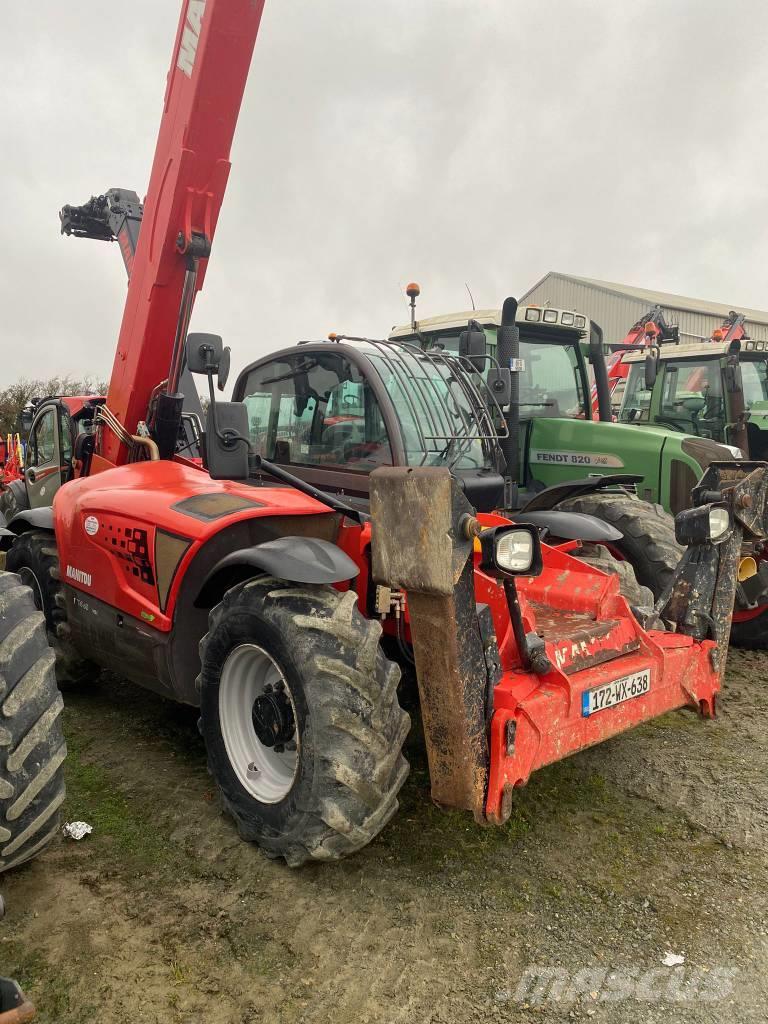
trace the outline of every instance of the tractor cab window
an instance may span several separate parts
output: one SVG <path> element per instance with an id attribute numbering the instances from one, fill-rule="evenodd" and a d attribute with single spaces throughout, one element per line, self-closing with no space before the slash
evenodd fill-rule
<path id="1" fill-rule="evenodd" d="M 56 446 L 55 441 L 57 424 L 55 408 L 51 407 L 39 418 L 30 435 L 27 447 L 25 464 L 27 468 L 47 466 L 54 461 L 56 454 Z"/>
<path id="2" fill-rule="evenodd" d="M 759 409 L 764 412 L 768 407 L 768 363 L 764 360 L 741 360 L 741 371 L 745 405 L 747 409 Z"/>
<path id="3" fill-rule="evenodd" d="M 684 432 L 717 440 L 725 440 L 725 412 L 720 363 L 718 359 L 703 359 L 699 360 L 666 360 L 664 366 L 658 419 L 660 423 L 667 423 Z"/>
<path id="4" fill-rule="evenodd" d="M 288 466 L 326 466 L 367 473 L 380 466 L 392 464 L 390 445 L 380 409 L 368 382 L 347 358 L 329 351 L 292 354 L 259 366 L 251 371 L 246 382 L 243 401 L 248 411 L 250 436 L 257 452 L 267 459 Z"/>
<path id="5" fill-rule="evenodd" d="M 560 418 L 583 418 L 585 406 L 584 384 L 579 356 L 573 344 L 552 344 L 520 339 L 520 356 L 524 364 L 519 383 L 520 419 L 527 420 L 535 417 Z"/>
<path id="6" fill-rule="evenodd" d="M 630 364 L 629 372 L 619 413 L 619 421 L 627 423 L 640 422 L 649 423 L 650 417 L 652 391 L 646 388 L 645 379 L 645 366 L 643 362 L 635 362 Z"/>

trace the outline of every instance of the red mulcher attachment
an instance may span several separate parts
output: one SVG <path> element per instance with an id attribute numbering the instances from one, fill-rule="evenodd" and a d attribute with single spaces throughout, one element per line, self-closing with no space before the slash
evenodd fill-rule
<path id="1" fill-rule="evenodd" d="M 768 478 L 766 463 L 713 463 L 694 492 L 695 507 L 676 517 L 678 540 L 688 546 L 668 589 L 651 612 L 631 608 L 619 591 L 619 580 L 558 549 L 540 545 L 533 527 L 500 520 L 476 515 L 448 470 L 436 468 L 383 468 L 372 473 L 373 577 L 378 584 L 406 591 L 434 801 L 472 811 L 477 821 L 500 824 L 510 816 L 513 787 L 523 785 L 534 770 L 671 710 L 690 706 L 711 717 L 724 668 L 743 537 L 765 537 Z M 402 523 L 425 524 L 404 534 Z"/>

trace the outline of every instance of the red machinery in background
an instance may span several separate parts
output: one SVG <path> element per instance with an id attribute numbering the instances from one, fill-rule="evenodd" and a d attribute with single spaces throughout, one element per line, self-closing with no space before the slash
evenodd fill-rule
<path id="1" fill-rule="evenodd" d="M 642 346 L 650 346 L 665 340 L 675 341 L 679 328 L 667 324 L 661 306 L 656 304 L 652 309 L 633 325 L 625 338 L 620 342 L 609 346 L 613 353 L 607 361 L 607 373 L 610 401 L 614 419 L 621 402 L 628 372 L 628 367 L 622 360 L 624 352 Z M 598 419 L 600 413 L 596 386 L 593 385 L 591 395 L 593 416 Z"/>
<path id="2" fill-rule="evenodd" d="M 647 348 L 667 342 L 676 343 L 679 338 L 679 326 L 667 324 L 661 305 L 656 304 L 652 309 L 633 325 L 625 338 L 620 342 L 609 346 L 613 353 L 607 361 L 607 372 L 609 391 L 614 418 L 620 406 L 630 366 L 623 360 L 624 352 L 643 346 Z M 745 316 L 731 310 L 721 326 L 713 331 L 710 340 L 730 342 L 748 337 L 745 325 Z M 591 396 L 593 415 L 599 418 L 599 409 L 596 386 L 592 385 Z"/>

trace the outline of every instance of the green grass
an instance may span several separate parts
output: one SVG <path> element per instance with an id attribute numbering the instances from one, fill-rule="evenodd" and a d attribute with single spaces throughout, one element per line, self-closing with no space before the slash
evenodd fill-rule
<path id="1" fill-rule="evenodd" d="M 161 822 L 135 799 L 126 796 L 117 783 L 112 772 L 90 758 L 87 751 L 88 743 L 68 729 L 68 756 L 65 766 L 67 797 L 64 811 L 66 820 L 84 820 L 93 826 L 93 833 L 83 840 L 99 856 L 118 861 L 125 868 L 142 871 L 155 868 L 167 868 L 178 861 L 178 850 Z"/>
<path id="2" fill-rule="evenodd" d="M 76 1021 L 80 1024 L 96 1018 L 96 1005 L 74 1005 L 71 993 L 71 982 L 66 974 L 47 963 L 41 954 L 24 946 L 20 941 L 13 940 L 2 944 L 3 973 L 14 978 L 38 1007 L 40 1022 L 52 1022 Z"/>

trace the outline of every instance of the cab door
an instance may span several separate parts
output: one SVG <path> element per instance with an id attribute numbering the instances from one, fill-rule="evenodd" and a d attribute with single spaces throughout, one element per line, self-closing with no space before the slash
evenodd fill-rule
<path id="1" fill-rule="evenodd" d="M 38 413 L 29 436 L 25 457 L 25 481 L 30 508 L 46 507 L 51 506 L 56 492 L 67 477 L 71 466 L 72 455 L 68 424 L 61 422 L 63 418 L 57 405 L 53 404 L 46 406 Z M 62 426 L 66 430 L 67 438 L 63 437 Z"/>

